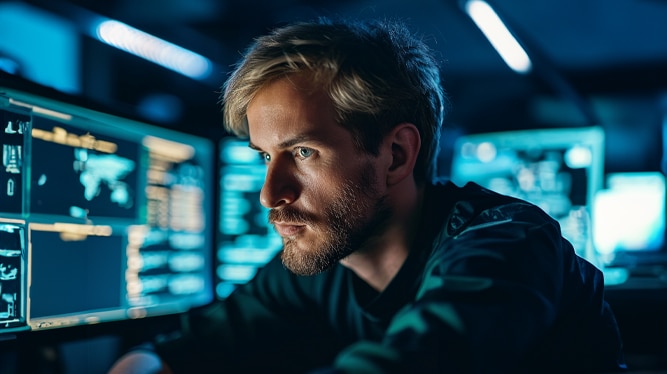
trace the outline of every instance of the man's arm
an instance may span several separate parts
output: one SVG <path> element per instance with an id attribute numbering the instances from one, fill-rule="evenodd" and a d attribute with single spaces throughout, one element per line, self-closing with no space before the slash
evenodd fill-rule
<path id="1" fill-rule="evenodd" d="M 226 299 L 191 311 L 182 316 L 180 329 L 157 336 L 153 345 L 155 352 L 173 373 L 199 373 L 224 371 L 233 372 L 251 371 L 256 372 L 268 372 L 282 367 L 284 372 L 302 372 L 312 367 L 329 363 L 340 347 L 335 336 L 322 321 L 309 296 L 312 292 L 306 289 L 296 281 L 297 277 L 287 271 L 277 257 L 264 267 L 251 282 L 239 288 Z M 140 355 L 130 354 L 120 359 L 117 364 L 149 364 L 157 362 L 144 350 Z M 151 369 L 164 370 L 162 366 L 146 366 Z M 120 370 L 109 374 L 121 374 Z"/>
<path id="2" fill-rule="evenodd" d="M 113 365 L 107 373 L 110 374 L 173 374 L 171 370 L 166 364 L 155 352 L 151 344 L 145 344 L 128 352 L 119 358 Z"/>
<path id="3" fill-rule="evenodd" d="M 172 374 L 172 372 L 160 358 L 158 355 L 153 352 L 139 351 L 131 351 L 122 356 L 114 364 L 107 374 Z"/>

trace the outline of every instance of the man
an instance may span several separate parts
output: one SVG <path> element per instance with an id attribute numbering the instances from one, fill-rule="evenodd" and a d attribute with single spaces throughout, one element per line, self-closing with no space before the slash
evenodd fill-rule
<path id="1" fill-rule="evenodd" d="M 185 316 L 181 331 L 157 338 L 154 350 L 170 372 L 345 372 L 354 373 L 459 372 L 579 372 L 612 371 L 624 369 L 619 332 L 604 295 L 602 273 L 577 255 L 561 235 L 557 223 L 533 204 L 496 194 L 471 183 L 462 187 L 451 184 L 433 185 L 433 166 L 446 104 L 437 64 L 424 43 L 410 34 L 400 23 L 386 22 L 349 23 L 323 20 L 286 26 L 256 40 L 226 83 L 222 99 L 227 130 L 244 138 L 266 160 L 267 172 L 260 200 L 270 210 L 269 219 L 283 239 L 285 249 L 252 280 L 227 298 Z M 131 367 L 146 352 L 122 358 L 111 371 Z"/>

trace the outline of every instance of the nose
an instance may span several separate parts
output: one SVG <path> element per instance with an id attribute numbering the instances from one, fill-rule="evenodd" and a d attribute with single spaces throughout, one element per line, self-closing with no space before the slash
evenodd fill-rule
<path id="1" fill-rule="evenodd" d="M 276 157 L 267 166 L 267 170 L 264 184 L 260 193 L 260 203 L 267 208 L 275 208 L 293 203 L 298 198 L 300 189 L 298 181 L 295 175 L 295 171 L 289 160 L 283 159 Z"/>

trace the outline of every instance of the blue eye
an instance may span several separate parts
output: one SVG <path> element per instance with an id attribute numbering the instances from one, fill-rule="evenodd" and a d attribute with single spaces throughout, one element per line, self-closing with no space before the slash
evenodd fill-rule
<path id="1" fill-rule="evenodd" d="M 271 160 L 271 156 L 267 153 L 263 153 L 260 155 L 265 162 L 269 162 Z"/>
<path id="2" fill-rule="evenodd" d="M 313 155 L 314 151 L 312 149 L 303 147 L 301 147 L 297 149 L 297 156 L 300 158 L 307 158 Z"/>

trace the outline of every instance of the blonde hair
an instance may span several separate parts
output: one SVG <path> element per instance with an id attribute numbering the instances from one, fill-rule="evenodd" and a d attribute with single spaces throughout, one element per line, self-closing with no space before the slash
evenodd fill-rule
<path id="1" fill-rule="evenodd" d="M 380 141 L 396 124 L 411 122 L 417 127 L 422 139 L 422 146 L 414 174 L 416 180 L 420 181 L 433 176 L 433 163 L 438 147 L 438 139 L 443 120 L 446 98 L 441 84 L 438 64 L 425 43 L 412 35 L 402 22 L 384 20 L 351 22 L 320 19 L 312 22 L 301 22 L 282 27 L 256 39 L 239 62 L 223 87 L 222 100 L 225 129 L 240 137 L 248 137 L 246 110 L 254 95 L 268 83 L 292 74 L 310 74 L 315 85 L 326 91 L 335 106 L 338 122 L 352 133 L 358 147 L 372 154 L 377 154 Z"/>

